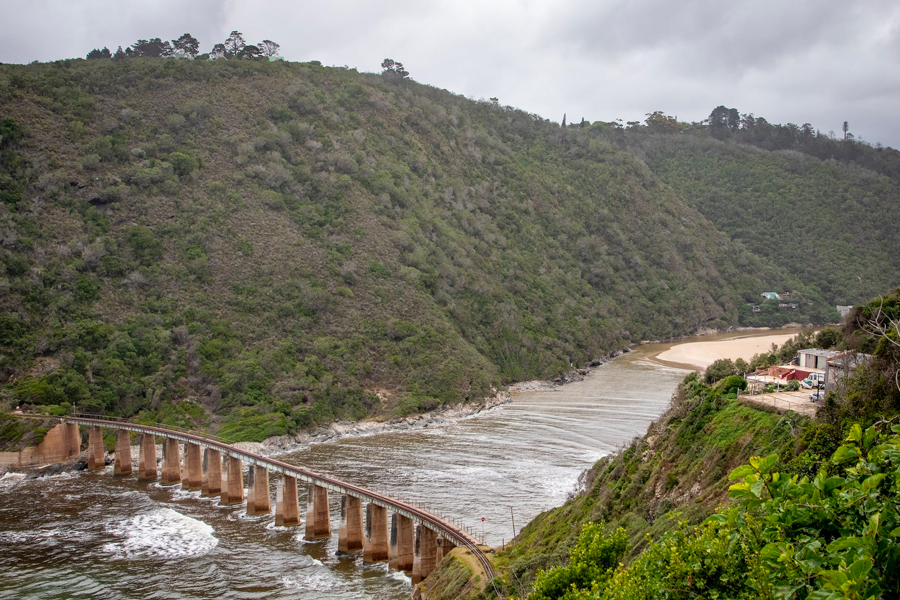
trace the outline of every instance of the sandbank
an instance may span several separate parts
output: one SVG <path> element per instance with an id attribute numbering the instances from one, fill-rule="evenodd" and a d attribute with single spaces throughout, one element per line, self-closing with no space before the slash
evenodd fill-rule
<path id="1" fill-rule="evenodd" d="M 770 335 L 736 336 L 732 338 L 722 340 L 689 342 L 676 345 L 659 353 L 654 358 L 662 362 L 680 365 L 686 365 L 700 369 L 704 369 L 716 360 L 726 358 L 734 360 L 741 358 L 748 361 L 756 354 L 769 351 L 773 343 L 780 346 L 800 332 L 796 330 L 789 333 L 774 333 Z"/>

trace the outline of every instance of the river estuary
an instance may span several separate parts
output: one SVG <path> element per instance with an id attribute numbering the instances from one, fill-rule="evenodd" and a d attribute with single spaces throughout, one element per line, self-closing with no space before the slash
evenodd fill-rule
<path id="1" fill-rule="evenodd" d="M 137 481 L 136 477 L 113 478 L 111 466 L 103 473 L 81 472 L 25 481 L 10 476 L 0 482 L 0 599 L 119 599 L 258 598 L 399 600 L 408 597 L 411 583 L 405 575 L 388 571 L 385 564 L 363 565 L 361 555 L 336 555 L 340 510 L 337 498 L 332 498 L 333 537 L 328 541 L 304 542 L 301 528 L 275 528 L 272 517 L 247 517 L 242 507 L 219 507 L 217 501 L 171 487 Z M 515 392 L 511 404 L 452 423 L 410 431 L 349 438 L 315 445 L 280 458 L 410 501 L 468 525 L 490 545 L 498 546 L 513 535 L 513 517 L 517 530 L 540 512 L 562 504 L 587 466 L 639 435 L 665 410 L 676 386 L 688 371 L 649 360 L 662 346 L 643 346 L 592 371 L 584 380 L 551 391 Z"/>

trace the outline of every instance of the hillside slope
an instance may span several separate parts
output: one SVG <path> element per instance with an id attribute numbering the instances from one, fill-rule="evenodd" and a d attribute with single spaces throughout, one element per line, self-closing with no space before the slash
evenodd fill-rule
<path id="1" fill-rule="evenodd" d="M 795 275 L 813 294 L 819 295 L 830 305 L 862 302 L 878 293 L 900 283 L 900 211 L 900 180 L 853 163 L 807 155 L 804 148 L 769 151 L 734 141 L 721 141 L 707 135 L 660 135 L 634 131 L 625 136 L 625 146 L 642 159 L 655 174 L 734 241 Z"/>
<path id="2" fill-rule="evenodd" d="M 552 376 L 636 340 L 671 336 L 735 324 L 745 299 L 764 289 L 802 289 L 800 281 L 733 242 L 628 152 L 587 132 L 569 131 L 527 113 L 464 98 L 412 82 L 309 63 L 132 59 L 0 66 L 0 195 L 0 326 L 0 381 L 5 402 L 76 407 L 214 429 L 233 439 L 257 439 L 343 418 L 410 412 L 488 395 L 503 381 Z"/>

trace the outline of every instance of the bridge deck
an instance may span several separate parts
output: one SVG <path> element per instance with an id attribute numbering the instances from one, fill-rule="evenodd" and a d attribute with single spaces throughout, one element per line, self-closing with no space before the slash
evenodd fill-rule
<path id="1" fill-rule="evenodd" d="M 273 472 L 291 476 L 303 481 L 315 484 L 334 492 L 358 498 L 398 513 L 470 550 L 482 565 L 489 581 L 495 576 L 489 558 L 478 548 L 476 539 L 458 527 L 422 509 L 367 489 L 281 461 L 239 449 L 226 443 L 189 433 L 105 418 L 67 416 L 60 419 L 64 422 L 91 425 L 151 434 L 214 449 L 253 465 L 264 467 Z"/>

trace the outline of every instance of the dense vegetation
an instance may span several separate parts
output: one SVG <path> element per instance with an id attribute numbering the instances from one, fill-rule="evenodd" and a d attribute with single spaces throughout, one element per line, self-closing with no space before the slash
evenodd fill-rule
<path id="1" fill-rule="evenodd" d="M 749 325 L 780 325 L 791 321 L 794 310 L 779 310 L 779 304 L 800 304 L 823 297 L 830 304 L 858 304 L 897 283 L 900 260 L 900 213 L 886 208 L 900 203 L 900 151 L 855 141 L 849 132 L 844 140 L 817 132 L 811 125 L 772 125 L 763 119 L 718 107 L 704 124 L 679 123 L 660 113 L 651 114 L 644 125 L 636 123 L 624 131 L 601 123 L 590 127 L 596 136 L 616 142 L 644 160 L 652 171 L 735 242 L 743 245 L 755 254 L 785 268 L 806 285 L 781 302 L 746 298 L 760 305 L 760 313 L 744 312 L 741 321 Z M 820 320 L 835 321 L 834 314 L 815 314 Z"/>
<path id="2" fill-rule="evenodd" d="M 562 598 L 900 598 L 900 438 L 900 380 L 900 289 L 853 310 L 843 329 L 804 335 L 753 361 L 795 352 L 815 337 L 844 351 L 869 353 L 871 358 L 831 390 L 815 421 L 789 412 L 782 415 L 741 404 L 734 396 L 744 379 L 730 374 L 710 386 L 693 373 L 681 386 L 670 410 L 641 438 L 617 455 L 606 457 L 585 474 L 582 490 L 563 506 L 538 517 L 524 529 L 512 548 L 498 556 L 507 593 L 543 600 Z"/>
<path id="3" fill-rule="evenodd" d="M 232 439 L 260 439 L 342 419 L 401 414 L 483 397 L 510 380 L 554 376 L 630 343 L 763 320 L 817 322 L 834 318 L 831 274 L 780 263 L 752 247 L 752 236 L 712 225 L 674 181 L 666 183 L 617 136 L 603 128 L 565 128 L 494 102 L 477 102 L 410 81 L 400 63 L 388 62 L 383 75 L 280 61 L 123 58 L 0 67 L 0 399 L 7 404 L 72 408 L 216 430 Z M 895 239 L 886 232 L 875 240 L 861 236 L 842 267 L 869 274 L 867 261 L 881 258 Z M 747 306 L 766 290 L 793 290 L 799 307 L 752 314 Z M 875 196 L 893 193 L 877 178 L 857 177 L 844 166 L 829 166 L 835 178 Z"/>

